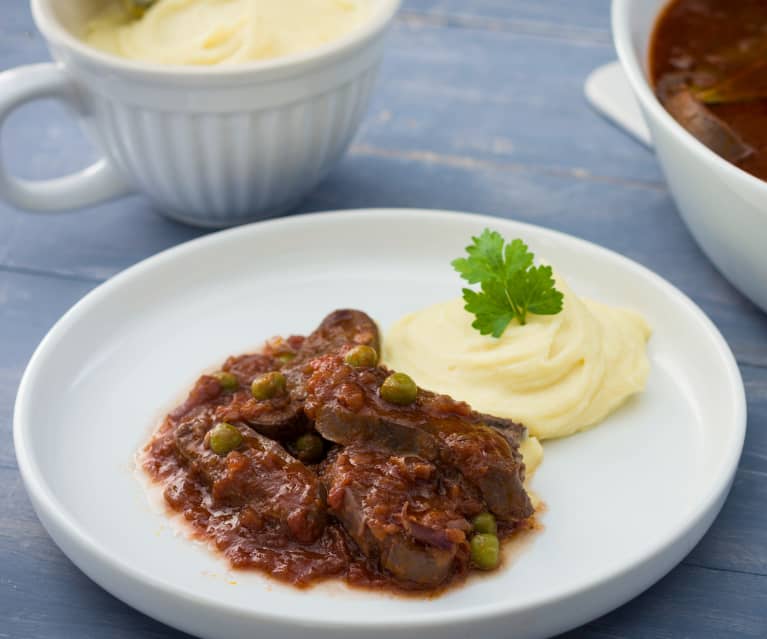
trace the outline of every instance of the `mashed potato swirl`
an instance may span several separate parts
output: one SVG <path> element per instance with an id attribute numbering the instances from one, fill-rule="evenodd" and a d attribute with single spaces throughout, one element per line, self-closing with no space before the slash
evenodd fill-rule
<path id="1" fill-rule="evenodd" d="M 550 316 L 529 316 L 524 327 L 513 322 L 499 339 L 480 335 L 471 325 L 473 317 L 465 311 L 461 299 L 438 304 L 401 318 L 391 328 L 384 343 L 384 361 L 393 369 L 408 372 L 420 386 L 467 401 L 476 410 L 514 419 L 526 425 L 531 435 L 540 439 L 563 437 L 597 424 L 630 396 L 644 389 L 649 370 L 646 346 L 651 331 L 644 319 L 634 311 L 612 307 L 593 301 L 579 298 L 557 277 L 557 287 L 564 295 L 563 312 Z"/>
<path id="2" fill-rule="evenodd" d="M 98 49 L 126 58 L 152 63 L 182 65 L 227 65 L 283 56 L 315 48 L 341 37 L 362 22 L 369 13 L 366 0 L 159 0 L 139 19 L 130 18 L 120 1 L 114 0 L 86 26 L 85 41 Z"/>

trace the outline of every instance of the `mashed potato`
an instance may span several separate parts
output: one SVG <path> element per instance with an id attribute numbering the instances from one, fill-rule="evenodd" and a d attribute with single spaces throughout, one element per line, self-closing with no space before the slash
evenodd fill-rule
<path id="1" fill-rule="evenodd" d="M 529 436 L 520 443 L 519 451 L 522 456 L 525 466 L 526 473 L 525 478 L 527 484 L 529 481 L 543 460 L 544 453 L 543 448 L 538 439 L 532 436 Z M 537 508 L 537 497 L 533 498 L 535 508 Z M 529 486 L 527 491 L 530 493 Z M 533 495 L 531 492 L 531 499 Z"/>
<path id="2" fill-rule="evenodd" d="M 113 0 L 87 27 L 85 41 L 98 49 L 123 57 L 152 63 L 183 65 L 214 65 L 233 64 L 288 55 L 314 48 L 341 37 L 362 22 L 369 13 L 369 4 L 364 0 L 159 0 L 139 19 L 131 19 L 119 0 Z"/>
<path id="3" fill-rule="evenodd" d="M 562 313 L 550 316 L 530 316 L 524 326 L 512 322 L 500 339 L 481 335 L 471 326 L 473 316 L 465 312 L 461 298 L 442 303 L 403 317 L 392 326 L 385 341 L 383 357 L 389 367 L 410 374 L 420 386 L 467 401 L 475 410 L 513 419 L 526 425 L 531 435 L 540 439 L 563 437 L 597 424 L 630 396 L 644 389 L 649 369 L 645 346 L 651 331 L 643 318 L 636 312 L 578 298 L 559 277 L 556 286 L 565 295 Z M 539 453 L 537 442 L 527 443 L 526 460 Z"/>

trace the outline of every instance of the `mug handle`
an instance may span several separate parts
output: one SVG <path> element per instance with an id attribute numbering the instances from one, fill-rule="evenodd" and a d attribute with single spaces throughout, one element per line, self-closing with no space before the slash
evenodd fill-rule
<path id="1" fill-rule="evenodd" d="M 9 175 L 0 157 L 0 196 L 17 207 L 31 211 L 60 211 L 85 207 L 128 194 L 132 189 L 107 158 L 103 158 L 82 171 L 57 179 L 30 181 Z M 63 67 L 55 63 L 44 63 L 20 67 L 0 73 L 0 131 L 4 122 L 13 111 L 28 102 L 40 99 L 51 98 L 57 99 L 71 106 L 77 111 L 82 111 L 82 104 L 77 98 L 76 90 Z"/>

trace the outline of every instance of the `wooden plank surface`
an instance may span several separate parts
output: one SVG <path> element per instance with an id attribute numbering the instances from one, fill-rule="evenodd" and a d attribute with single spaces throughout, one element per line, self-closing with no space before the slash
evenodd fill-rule
<path id="1" fill-rule="evenodd" d="M 472 210 L 536 223 L 584 237 L 636 259 L 676 284 L 704 308 L 722 331 L 735 352 L 747 386 L 750 431 L 731 496 L 711 530 L 681 565 L 641 597 L 603 618 L 563 636 L 569 639 L 767 637 L 767 388 L 767 318 L 735 291 L 703 257 L 676 213 L 652 154 L 595 115 L 582 98 L 581 82 L 592 68 L 612 58 L 607 0 L 407 0 L 397 20 L 372 106 L 349 154 L 325 182 L 301 206 L 298 212 L 376 206 L 403 206 Z M 13 454 L 10 431 L 13 400 L 22 371 L 36 344 L 60 315 L 95 285 L 136 261 L 202 233 L 158 217 L 139 196 L 73 214 L 33 216 L 0 205 L 0 483 L 0 637 L 185 637 L 135 612 L 97 587 L 65 558 L 41 528 L 24 493 Z M 87 164 L 94 155 L 64 110 L 45 102 L 15 113 L 5 127 L 4 153 L 14 171 L 31 178 L 53 177 Z M 47 59 L 46 47 L 33 27 L 26 3 L 6 1 L 0 21 L 0 69 Z"/>
<path id="2" fill-rule="evenodd" d="M 469 2 L 458 0 L 404 0 L 404 18 L 414 15 L 422 15 L 444 25 L 463 26 L 467 24 L 481 25 L 485 30 L 534 32 L 567 39 L 590 39 L 609 40 L 609 0 L 545 0 L 473 0 Z"/>

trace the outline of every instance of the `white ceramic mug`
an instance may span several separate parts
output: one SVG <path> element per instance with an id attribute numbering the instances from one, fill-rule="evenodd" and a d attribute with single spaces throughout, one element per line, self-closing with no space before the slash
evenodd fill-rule
<path id="1" fill-rule="evenodd" d="M 224 227 L 277 214 L 293 206 L 322 179 L 347 148 L 365 110 L 383 50 L 383 37 L 400 0 L 373 0 L 373 12 L 366 22 L 345 36 L 318 49 L 281 58 L 233 66 L 209 68 L 152 65 L 114 57 L 91 48 L 78 38 L 88 19 L 99 6 L 99 0 L 31 0 L 35 22 L 48 43 L 54 62 L 17 68 L 0 74 L 0 126 L 10 113 L 28 101 L 52 97 L 69 105 L 79 116 L 87 135 L 103 156 L 95 164 L 78 173 L 53 180 L 27 181 L 10 175 L 0 161 L 0 196 L 15 206 L 32 211 L 74 210 L 137 191 L 146 194 L 158 209 L 173 218 L 199 226 Z"/>
<path id="2" fill-rule="evenodd" d="M 658 157 L 670 189 L 684 221 L 703 250 L 723 274 L 744 293 L 767 312 L 767 183 L 730 164 L 705 146 L 679 125 L 658 101 L 648 80 L 647 65 L 650 41 L 656 19 L 669 0 L 613 0 L 612 11 L 613 35 L 622 67 L 637 98 L 649 128 Z"/>

